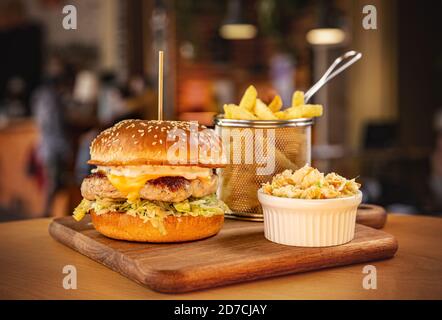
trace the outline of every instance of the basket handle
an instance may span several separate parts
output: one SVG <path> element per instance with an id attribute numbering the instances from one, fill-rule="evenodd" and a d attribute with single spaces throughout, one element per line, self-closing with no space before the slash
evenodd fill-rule
<path id="1" fill-rule="evenodd" d="M 332 79 L 357 61 L 362 57 L 362 53 L 353 50 L 345 53 L 336 59 L 320 79 L 305 93 L 304 98 L 306 104 L 316 92 L 323 86 Z M 338 66 L 347 59 L 350 59 L 339 67 Z"/>

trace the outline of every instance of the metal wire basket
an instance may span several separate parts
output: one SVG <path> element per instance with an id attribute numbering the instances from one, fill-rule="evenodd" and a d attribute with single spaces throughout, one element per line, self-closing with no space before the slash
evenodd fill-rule
<path id="1" fill-rule="evenodd" d="M 225 119 L 219 115 L 215 120 L 215 130 L 222 137 L 227 158 L 229 164 L 218 172 L 220 179 L 218 190 L 218 195 L 229 207 L 233 212 L 226 217 L 244 220 L 263 221 L 262 209 L 257 198 L 257 191 L 263 183 L 270 181 L 275 174 L 287 169 L 297 170 L 311 161 L 311 127 L 314 119 L 276 120 L 239 120 Z"/>

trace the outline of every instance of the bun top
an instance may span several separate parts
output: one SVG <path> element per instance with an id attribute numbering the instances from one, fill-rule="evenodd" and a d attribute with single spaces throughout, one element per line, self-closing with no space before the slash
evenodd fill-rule
<path id="1" fill-rule="evenodd" d="M 186 166 L 215 167 L 225 166 L 222 155 L 222 142 L 219 136 L 212 130 L 195 122 L 148 120 L 139 120 L 131 119 L 122 121 L 100 133 L 93 141 L 90 147 L 91 160 L 87 162 L 94 165 L 107 166 L 138 165 L 163 165 Z"/>

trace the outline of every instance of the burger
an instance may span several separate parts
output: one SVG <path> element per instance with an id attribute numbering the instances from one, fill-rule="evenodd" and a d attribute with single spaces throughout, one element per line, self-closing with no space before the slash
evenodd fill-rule
<path id="1" fill-rule="evenodd" d="M 215 172 L 215 168 L 224 166 L 221 139 L 210 129 L 192 122 L 170 121 L 124 120 L 100 133 L 91 143 L 89 164 L 96 166 L 83 181 L 81 186 L 82 202 L 75 208 L 73 216 L 78 222 L 89 212 L 95 230 L 108 237 L 123 240 L 145 242 L 180 242 L 201 239 L 217 234 L 223 225 L 224 213 L 229 211 L 228 206 L 216 197 L 218 178 Z"/>

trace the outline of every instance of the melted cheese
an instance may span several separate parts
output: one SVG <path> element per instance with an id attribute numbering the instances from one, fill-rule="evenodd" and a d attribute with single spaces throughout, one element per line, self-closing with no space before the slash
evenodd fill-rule
<path id="1" fill-rule="evenodd" d="M 181 176 L 187 179 L 191 180 L 199 178 L 200 179 L 210 179 L 212 173 L 211 169 L 196 167 L 163 166 L 162 166 L 123 166 L 119 167 L 98 167 L 97 170 L 105 173 L 112 185 L 130 201 L 135 201 L 139 198 L 139 194 L 141 190 L 147 182 L 147 181 L 156 179 L 165 176 Z"/>
<path id="2" fill-rule="evenodd" d="M 130 201 L 134 201 L 138 199 L 140 191 L 144 186 L 148 180 L 156 179 L 161 176 L 153 175 L 142 175 L 135 177 L 119 176 L 117 175 L 107 174 L 107 177 L 113 186 L 120 192 Z"/>

